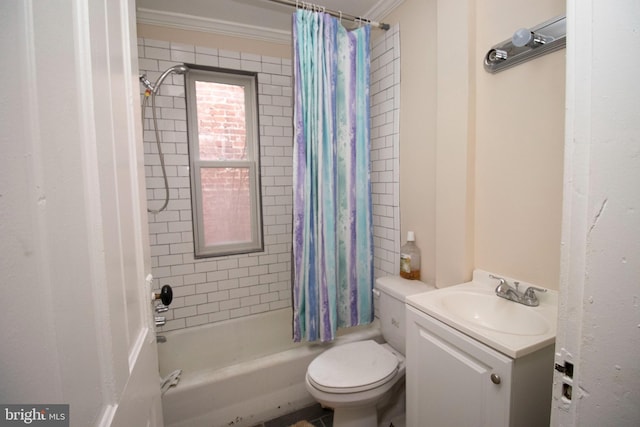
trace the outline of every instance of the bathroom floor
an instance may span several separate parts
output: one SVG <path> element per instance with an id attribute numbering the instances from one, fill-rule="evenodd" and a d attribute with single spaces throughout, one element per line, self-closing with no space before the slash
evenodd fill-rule
<path id="1" fill-rule="evenodd" d="M 298 411 L 288 414 L 287 414 L 275 419 L 259 424 L 253 427 L 288 427 L 292 426 L 299 427 L 306 427 L 310 426 L 319 427 L 333 427 L 333 411 L 329 409 L 324 409 L 318 404 L 298 410 Z M 300 422 L 302 421 L 307 421 L 307 424 Z"/>

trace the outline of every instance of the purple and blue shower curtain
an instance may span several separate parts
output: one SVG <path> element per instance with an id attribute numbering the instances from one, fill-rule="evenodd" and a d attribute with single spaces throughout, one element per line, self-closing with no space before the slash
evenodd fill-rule
<path id="1" fill-rule="evenodd" d="M 293 333 L 295 341 L 329 341 L 334 339 L 337 328 L 369 323 L 373 320 L 373 245 L 370 180 L 369 99 L 369 50 L 370 28 L 366 26 L 348 32 L 337 19 L 323 13 L 299 9 L 293 16 L 294 72 L 294 99 L 293 214 Z"/>

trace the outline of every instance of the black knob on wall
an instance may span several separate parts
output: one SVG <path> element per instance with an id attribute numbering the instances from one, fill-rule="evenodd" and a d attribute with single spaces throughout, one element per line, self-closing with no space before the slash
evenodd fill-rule
<path id="1" fill-rule="evenodd" d="M 160 293 L 154 293 L 153 295 L 153 299 L 156 300 L 160 299 L 163 305 L 167 306 L 171 304 L 173 297 L 173 292 L 171 286 L 167 285 L 165 285 L 161 287 Z"/>
<path id="2" fill-rule="evenodd" d="M 160 296 L 161 302 L 166 306 L 170 305 L 172 301 L 173 297 L 173 292 L 171 286 L 167 285 L 164 285 L 161 289 Z"/>

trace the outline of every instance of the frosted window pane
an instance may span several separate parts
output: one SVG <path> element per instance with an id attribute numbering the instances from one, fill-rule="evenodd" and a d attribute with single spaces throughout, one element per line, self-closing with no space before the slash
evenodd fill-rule
<path id="1" fill-rule="evenodd" d="M 247 159 L 245 101 L 244 87 L 240 86 L 203 81 L 195 81 L 200 160 L 243 160 Z"/>
<path id="2" fill-rule="evenodd" d="M 249 168 L 207 168 L 201 170 L 202 197 L 204 232 L 206 246 L 234 243 L 248 242 L 252 241 L 251 230 L 251 222 Z"/>

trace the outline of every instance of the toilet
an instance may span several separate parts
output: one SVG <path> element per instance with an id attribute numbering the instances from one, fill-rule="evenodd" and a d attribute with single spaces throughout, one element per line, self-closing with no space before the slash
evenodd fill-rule
<path id="1" fill-rule="evenodd" d="M 306 377 L 306 388 L 318 403 L 334 410 L 333 427 L 378 427 L 383 421 L 387 427 L 392 416 L 404 414 L 405 336 L 405 298 L 410 295 L 429 291 L 435 288 L 422 282 L 394 276 L 377 278 L 374 292 L 382 334 L 386 342 L 382 344 L 372 340 L 353 342 L 333 347 L 316 357 L 308 367 Z M 397 427 L 399 422 L 393 424 Z"/>

